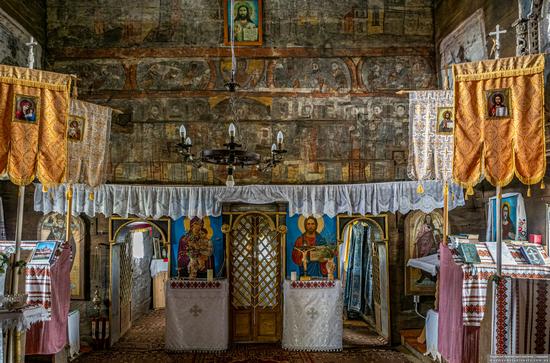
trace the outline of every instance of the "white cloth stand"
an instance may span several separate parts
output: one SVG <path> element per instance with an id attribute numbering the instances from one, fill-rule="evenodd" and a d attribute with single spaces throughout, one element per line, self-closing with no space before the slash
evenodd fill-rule
<path id="1" fill-rule="evenodd" d="M 427 311 L 426 326 L 426 346 L 427 350 L 425 355 L 430 355 L 432 359 L 433 359 L 441 363 L 442 359 L 441 355 L 438 351 L 438 312 L 431 309 Z"/>
<path id="2" fill-rule="evenodd" d="M 255 204 L 266 204 L 276 202 L 289 202 L 289 216 L 297 214 L 335 216 L 339 214 L 370 214 L 377 215 L 383 212 L 400 213 L 405 214 L 412 210 L 421 210 L 427 213 L 443 206 L 443 183 L 439 181 L 423 181 L 424 194 L 417 194 L 418 182 L 413 181 L 364 184 L 318 185 L 254 185 L 231 187 L 140 186 L 136 185 L 102 185 L 93 189 L 81 183 L 73 185 L 73 214 L 77 215 L 81 213 L 94 217 L 100 213 L 107 217 L 114 215 L 125 217 L 129 215 L 157 218 L 168 216 L 175 220 L 182 216 L 193 217 L 220 216 L 223 202 L 243 202 Z M 34 210 L 46 214 L 52 212 L 65 214 L 66 204 L 66 186 L 62 185 L 51 188 L 44 193 L 42 185 L 35 185 Z M 450 192 L 455 196 L 449 200 L 449 209 L 464 205 L 463 189 L 455 184 L 450 184 Z M 93 200 L 89 199 L 91 191 L 95 194 Z"/>
<path id="3" fill-rule="evenodd" d="M 429 273 L 433 276 L 436 276 L 439 269 L 440 263 L 438 253 L 418 258 L 408 260 L 407 265 L 409 267 L 417 268 L 424 271 Z"/>
<path id="4" fill-rule="evenodd" d="M 151 262 L 150 267 L 151 277 L 153 278 L 157 275 L 162 272 L 168 272 L 168 261 L 164 261 L 163 259 L 152 259 Z"/>
<path id="5" fill-rule="evenodd" d="M 342 349 L 343 325 L 343 295 L 341 281 L 337 280 L 331 281 L 297 281 L 293 282 L 286 280 L 284 284 L 284 302 L 283 335 L 282 348 L 292 350 L 317 351 L 333 351 Z M 318 286 L 324 283 L 326 287 Z"/>
<path id="6" fill-rule="evenodd" d="M 228 301 L 229 291 L 229 285 L 227 280 L 218 280 L 210 282 L 196 280 L 188 281 L 172 279 L 167 281 L 166 288 L 166 349 L 170 351 L 219 351 L 228 349 L 229 335 Z"/>

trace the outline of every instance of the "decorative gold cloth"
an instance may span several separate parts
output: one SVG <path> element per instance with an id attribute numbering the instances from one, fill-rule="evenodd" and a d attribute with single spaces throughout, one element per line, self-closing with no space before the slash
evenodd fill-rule
<path id="1" fill-rule="evenodd" d="M 69 166 L 67 180 L 68 183 L 83 183 L 93 187 L 105 183 L 106 177 L 105 171 L 106 171 L 111 120 L 112 112 L 111 108 L 73 99 L 71 101 L 67 136 L 68 140 L 69 160 Z"/>
<path id="2" fill-rule="evenodd" d="M 539 55 L 526 56 L 453 65 L 455 88 L 454 102 L 456 123 L 454 134 L 455 140 L 453 170 L 453 177 L 456 182 L 469 189 L 479 182 L 483 176 L 494 186 L 505 186 L 512 180 L 515 174 L 522 183 L 529 185 L 542 181 L 546 168 L 544 124 L 544 55 Z M 493 99 L 487 95 L 494 90 L 502 90 L 501 97 L 507 107 L 504 117 L 493 117 L 497 91 L 492 94 Z"/>
<path id="3" fill-rule="evenodd" d="M 7 172 L 12 182 L 18 185 L 26 185 L 32 182 L 36 176 L 45 186 L 64 182 L 66 172 L 67 158 L 66 124 L 69 107 L 69 97 L 71 82 L 71 76 L 56 73 L 11 66 L 0 65 L 0 173 Z"/>

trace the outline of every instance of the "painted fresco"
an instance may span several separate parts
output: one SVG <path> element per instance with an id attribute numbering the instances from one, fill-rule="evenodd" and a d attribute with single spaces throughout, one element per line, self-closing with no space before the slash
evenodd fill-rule
<path id="1" fill-rule="evenodd" d="M 175 221 L 172 225 L 171 263 L 170 270 L 171 277 L 198 278 L 206 278 L 206 273 L 208 269 L 214 269 L 214 278 L 225 277 L 225 248 L 223 234 L 221 230 L 222 222 L 222 217 L 208 217 L 200 218 L 196 217 L 191 219 L 183 217 Z"/>
<path id="2" fill-rule="evenodd" d="M 210 78 L 210 69 L 208 65 L 205 61 L 178 61 L 174 60 L 158 61 L 148 61 L 140 62 L 137 67 L 137 78 L 138 88 L 146 90 L 192 90 L 205 89 L 209 82 Z"/>
<path id="3" fill-rule="evenodd" d="M 286 241 L 286 271 L 287 279 L 289 279 L 293 271 L 297 272 L 297 276 L 304 276 L 304 271 L 309 276 L 313 278 L 326 278 L 329 272 L 332 271 L 334 277 L 337 278 L 336 260 L 336 218 L 331 218 L 327 216 L 318 217 L 298 215 L 286 218 L 286 224 L 288 229 Z"/>
<path id="4" fill-rule="evenodd" d="M 336 58 L 320 59 L 307 59 L 287 58 L 274 61 L 273 74 L 274 86 L 277 88 L 303 88 L 312 89 L 323 92 L 346 92 L 350 90 L 351 86 L 351 76 L 345 63 L 341 60 Z"/>

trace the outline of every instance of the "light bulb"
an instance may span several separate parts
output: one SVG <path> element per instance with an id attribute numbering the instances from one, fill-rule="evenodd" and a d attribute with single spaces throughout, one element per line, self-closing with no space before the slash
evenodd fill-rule
<path id="1" fill-rule="evenodd" d="M 192 145 L 192 141 L 190 137 L 187 137 L 185 140 L 185 144 L 188 145 Z"/>
<path id="2" fill-rule="evenodd" d="M 186 138 L 186 129 L 184 125 L 182 124 L 179 129 L 180 136 L 183 140 L 184 139 Z"/>
<path id="3" fill-rule="evenodd" d="M 234 178 L 232 174 L 229 174 L 227 177 L 226 182 L 226 186 L 229 187 L 233 187 L 235 184 Z"/>
<path id="4" fill-rule="evenodd" d="M 277 142 L 278 144 L 282 144 L 283 142 L 284 136 L 282 131 L 279 131 L 277 134 Z"/>
<path id="5" fill-rule="evenodd" d="M 274 143 L 273 142 L 271 149 L 272 152 L 275 152 L 277 148 L 277 145 Z"/>
<path id="6" fill-rule="evenodd" d="M 235 137 L 236 129 L 235 125 L 233 124 L 235 123 L 231 123 L 229 126 L 229 136 L 231 137 Z"/>

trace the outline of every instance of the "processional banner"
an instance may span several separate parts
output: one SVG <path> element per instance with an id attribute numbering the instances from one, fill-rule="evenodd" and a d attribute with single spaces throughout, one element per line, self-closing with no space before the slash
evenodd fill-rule
<path id="1" fill-rule="evenodd" d="M 409 93 L 410 133 L 410 150 L 408 164 L 408 176 L 413 180 L 436 180 L 449 181 L 452 176 L 453 142 L 454 119 L 453 114 L 453 96 L 452 91 L 439 91 L 417 91 Z"/>
<path id="2" fill-rule="evenodd" d="M 106 182 L 106 168 L 108 161 L 108 150 L 112 112 L 111 108 L 98 105 L 78 100 L 71 99 L 70 110 L 68 121 L 67 136 L 69 155 L 69 161 L 67 182 L 72 183 L 83 183 L 93 187 L 98 186 Z"/>
<path id="3" fill-rule="evenodd" d="M 36 176 L 45 186 L 62 183 L 66 176 L 67 154 L 66 127 L 69 108 L 69 98 L 72 76 L 26 68 L 0 65 L 0 173 L 7 172 L 12 182 L 18 185 L 26 185 L 32 182 Z"/>
<path id="4" fill-rule="evenodd" d="M 529 185 L 540 182 L 546 170 L 544 124 L 544 55 L 539 55 L 526 56 L 453 65 L 455 84 L 455 94 L 454 101 L 456 122 L 453 170 L 454 181 L 469 189 L 467 194 L 472 194 L 472 187 L 480 181 L 483 175 L 493 186 L 506 186 L 516 175 L 522 183 Z"/>

